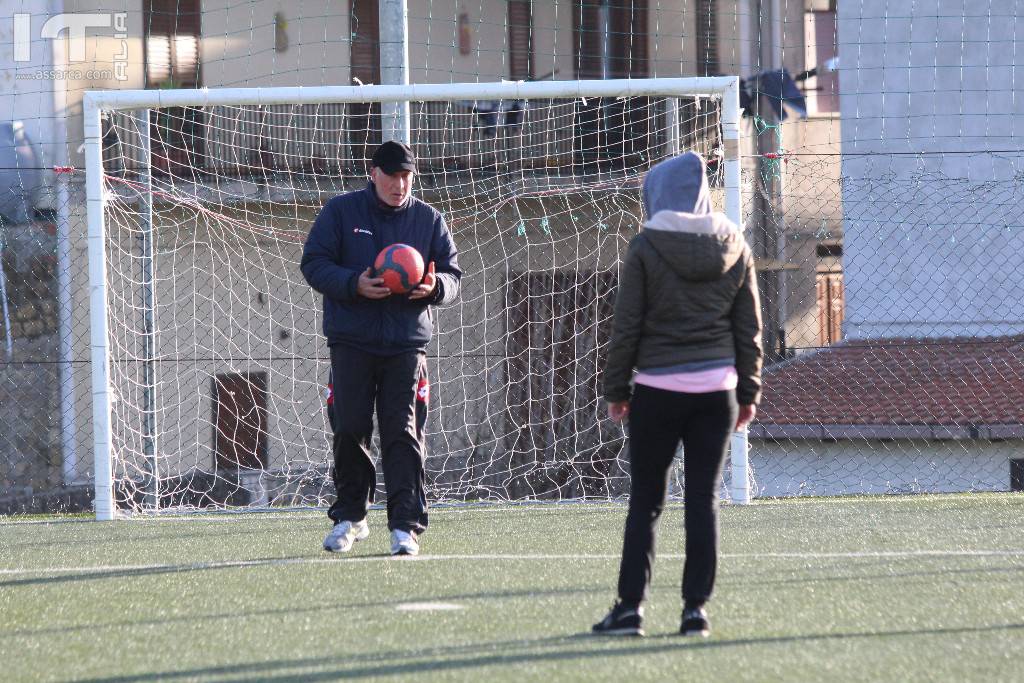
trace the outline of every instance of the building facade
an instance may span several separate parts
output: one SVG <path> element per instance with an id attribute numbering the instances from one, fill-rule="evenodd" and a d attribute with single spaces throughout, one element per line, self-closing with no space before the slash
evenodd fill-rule
<path id="1" fill-rule="evenodd" d="M 755 430 L 754 452 L 762 452 L 766 495 L 799 492 L 799 481 L 818 481 L 806 493 L 993 490 L 1021 489 L 1020 439 L 1024 436 L 1024 405 L 1019 401 L 1024 308 L 1021 301 L 1024 210 L 1015 198 L 1019 184 L 1021 102 L 1013 94 L 1020 78 L 1012 62 L 1024 36 L 1016 21 L 1017 5 L 1010 2 L 985 2 L 968 11 L 952 2 L 915 3 L 895 14 L 891 2 L 840 3 L 838 15 L 838 41 L 841 63 L 843 272 L 845 291 L 844 343 L 767 370 L 766 406 Z"/>
<path id="2" fill-rule="evenodd" d="M 142 310 L 146 277 L 139 269 L 141 205 L 130 184 L 139 178 L 139 123 L 115 115 L 104 126 L 104 156 L 114 200 L 108 213 L 113 365 L 118 366 L 114 409 L 121 478 L 136 482 L 134 496 L 145 488 L 148 452 L 155 451 L 171 502 L 199 504 L 234 493 L 191 495 L 217 485 L 202 473 L 263 468 L 285 477 L 296 452 L 320 477 L 307 486 L 323 487 L 327 452 L 322 396 L 325 368 L 317 299 L 297 274 L 304 232 L 327 197 L 363 182 L 366 151 L 381 138 L 378 111 L 367 105 L 334 110 L 236 108 L 222 111 L 166 110 L 150 122 L 154 185 L 183 192 L 186 203 L 153 202 L 155 328 L 148 333 Z M 437 481 L 454 497 L 501 495 L 613 495 L 620 480 L 622 435 L 599 421 L 599 353 L 619 256 L 643 216 L 636 200 L 600 191 L 601 183 L 630 180 L 666 150 L 665 115 L 657 103 L 569 102 L 528 111 L 535 121 L 510 135 L 509 111 L 488 112 L 484 103 L 414 108 L 414 138 L 425 164 L 420 191 L 448 214 L 468 273 L 461 305 L 438 313 L 438 340 L 432 349 L 438 404 L 431 431 Z M 797 75 L 825 57 L 836 9 L 828 3 L 785 3 L 775 18 L 756 10 L 766 3 L 536 2 L 489 0 L 469 7 L 454 0 L 409 1 L 409 81 L 419 83 L 536 79 L 625 78 L 755 73 L 782 66 Z M 266 3 L 145 0 L 88 29 L 82 63 L 91 77 L 42 82 L 58 105 L 36 116 L 46 166 L 82 166 L 81 96 L 85 89 L 329 85 L 380 83 L 380 27 L 375 2 L 303 3 L 301 11 Z M 836 340 L 822 332 L 819 276 L 842 271 L 837 156 L 838 117 L 824 73 L 806 82 L 815 100 L 808 119 L 774 120 L 767 105 L 746 121 L 748 236 L 757 251 L 776 358 Z M 47 193 L 66 240 L 68 361 L 76 371 L 70 385 L 74 461 L 63 465 L 64 482 L 89 481 L 91 468 L 86 222 L 82 175 L 46 173 Z M 707 102 L 682 104 L 682 142 L 714 158 L 718 112 Z M 95 2 L 40 6 L 32 31 L 45 16 L 103 14 Z M 70 67 L 72 40 L 37 39 L 32 54 L 61 43 L 69 52 L 54 51 L 53 67 Z M 765 173 L 757 139 L 789 154 Z M 525 199 L 491 208 L 488 199 L 509 188 L 512 180 Z M 257 485 L 234 486 L 257 496 L 281 491 L 267 477 Z M 547 464 L 572 462 L 556 476 Z"/>

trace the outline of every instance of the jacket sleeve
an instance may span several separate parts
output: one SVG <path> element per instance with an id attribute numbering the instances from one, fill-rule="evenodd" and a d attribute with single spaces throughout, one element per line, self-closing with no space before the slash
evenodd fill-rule
<path id="1" fill-rule="evenodd" d="M 427 303 L 439 306 L 446 306 L 455 302 L 459 295 L 462 272 L 457 262 L 457 248 L 442 216 L 438 213 L 434 221 L 430 260 L 434 262 L 437 281 L 436 291 Z"/>
<path id="2" fill-rule="evenodd" d="M 730 315 L 736 355 L 736 366 L 738 377 L 737 400 L 740 405 L 759 404 L 761 396 L 761 372 L 763 359 L 762 338 L 762 323 L 756 273 L 752 254 L 747 250 L 745 257 L 745 265 L 742 282 L 734 300 Z"/>
<path id="3" fill-rule="evenodd" d="M 337 301 L 352 301 L 358 297 L 357 290 L 359 273 L 352 269 L 339 266 L 337 260 L 341 251 L 340 226 L 340 218 L 337 214 L 337 206 L 332 202 L 328 202 L 320 211 L 306 240 L 300 264 L 300 268 L 306 280 L 314 290 Z"/>
<path id="4" fill-rule="evenodd" d="M 632 392 L 630 384 L 635 363 L 646 310 L 646 278 L 638 240 L 634 240 L 627 251 L 618 285 L 612 328 L 612 336 L 604 372 L 603 393 L 607 402 L 619 402 L 629 400 Z"/>

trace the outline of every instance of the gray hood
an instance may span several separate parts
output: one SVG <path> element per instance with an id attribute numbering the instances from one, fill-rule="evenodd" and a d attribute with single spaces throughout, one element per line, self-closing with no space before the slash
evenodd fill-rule
<path id="1" fill-rule="evenodd" d="M 739 228 L 723 214 L 718 212 L 699 215 L 691 213 L 664 210 L 658 212 L 643 225 L 642 234 L 661 259 L 682 279 L 698 281 L 714 280 L 720 278 L 734 266 L 743 254 L 745 241 Z"/>
<path id="2" fill-rule="evenodd" d="M 711 213 L 712 209 L 704 159 L 694 152 L 687 152 L 666 160 L 652 167 L 646 174 L 643 185 L 643 198 L 645 211 L 648 218 L 664 210 L 701 215 Z"/>

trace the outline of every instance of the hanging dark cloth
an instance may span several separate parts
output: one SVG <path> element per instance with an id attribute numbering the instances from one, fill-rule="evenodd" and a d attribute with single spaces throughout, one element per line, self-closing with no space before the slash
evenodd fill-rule
<path id="1" fill-rule="evenodd" d="M 787 108 L 802 118 L 807 118 L 806 99 L 793 78 L 786 69 L 764 71 L 746 79 L 741 80 L 740 99 L 740 105 L 747 116 L 753 115 L 756 101 L 759 96 L 764 96 L 772 109 L 776 120 L 781 121 L 785 120 L 787 116 Z"/>

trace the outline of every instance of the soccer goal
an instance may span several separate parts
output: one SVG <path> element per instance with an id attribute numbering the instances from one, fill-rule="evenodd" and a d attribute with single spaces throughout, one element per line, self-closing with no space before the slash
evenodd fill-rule
<path id="1" fill-rule="evenodd" d="M 708 161 L 716 207 L 742 225 L 738 77 L 380 86 L 121 91 L 89 92 L 84 100 L 96 516 L 164 510 L 321 506 L 332 496 L 330 431 L 325 399 L 330 357 L 321 330 L 321 301 L 298 272 L 303 241 L 319 208 L 335 194 L 365 187 L 369 155 L 382 139 L 405 139 L 415 147 L 421 166 L 414 192 L 446 215 L 465 273 L 460 303 L 435 312 L 435 337 L 428 351 L 432 408 L 428 426 L 428 493 L 434 501 L 610 499 L 626 495 L 628 481 L 623 428 L 605 419 L 600 383 L 620 258 L 643 218 L 639 187 L 649 166 L 687 149 L 700 151 Z M 738 503 L 749 499 L 746 439 L 735 436 L 725 494 Z"/>

